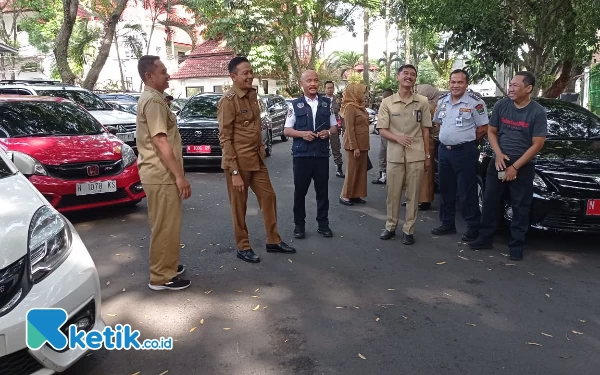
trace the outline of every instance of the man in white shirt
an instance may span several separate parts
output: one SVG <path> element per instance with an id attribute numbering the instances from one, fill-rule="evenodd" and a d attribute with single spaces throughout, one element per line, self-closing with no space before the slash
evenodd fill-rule
<path id="1" fill-rule="evenodd" d="M 305 238 L 305 220 L 306 216 L 305 203 L 305 198 L 312 181 L 314 182 L 317 204 L 317 211 L 318 233 L 325 237 L 332 237 L 333 233 L 329 227 L 328 213 L 329 207 L 328 190 L 330 149 L 329 148 L 329 136 L 337 132 L 337 120 L 331 110 L 331 103 L 328 98 L 318 95 L 319 82 L 317 72 L 310 70 L 302 74 L 300 83 L 305 95 L 294 100 L 286 118 L 284 134 L 294 140 L 292 146 L 294 181 L 295 188 L 294 195 L 294 219 L 295 225 L 294 238 Z"/>

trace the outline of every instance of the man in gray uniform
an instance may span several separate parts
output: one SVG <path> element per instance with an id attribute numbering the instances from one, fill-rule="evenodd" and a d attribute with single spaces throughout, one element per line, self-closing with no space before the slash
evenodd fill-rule
<path id="1" fill-rule="evenodd" d="M 387 156 L 387 144 L 388 140 L 383 137 L 379 137 L 381 138 L 381 142 L 379 154 L 379 177 L 371 181 L 374 184 L 386 184 L 387 178 L 386 174 Z M 384 89 L 382 93 L 382 100 L 392 95 L 393 95 L 393 90 L 389 89 Z"/>
<path id="2" fill-rule="evenodd" d="M 481 213 L 479 208 L 477 184 L 477 177 L 479 152 L 477 141 L 486 134 L 489 120 L 485 103 L 476 95 L 472 93 L 467 93 L 467 88 L 469 81 L 469 74 L 460 68 L 451 73 L 449 86 L 451 91 L 440 99 L 432 122 L 440 124 L 438 155 L 438 163 L 439 188 L 441 197 L 440 218 L 441 226 L 430 231 L 435 235 L 456 234 L 455 219 L 457 190 L 462 204 L 463 217 L 469 230 L 461 237 L 463 241 L 470 242 L 478 238 Z"/>
<path id="3" fill-rule="evenodd" d="M 335 134 L 332 133 L 330 137 L 330 143 L 334 162 L 336 166 L 336 176 L 341 178 L 345 178 L 343 171 L 343 162 L 341 148 L 340 134 L 336 132 Z M 330 99 L 332 111 L 335 117 L 338 122 L 340 119 L 339 113 L 341 105 L 341 101 L 334 94 L 334 81 L 325 81 L 325 91 L 326 97 Z"/>

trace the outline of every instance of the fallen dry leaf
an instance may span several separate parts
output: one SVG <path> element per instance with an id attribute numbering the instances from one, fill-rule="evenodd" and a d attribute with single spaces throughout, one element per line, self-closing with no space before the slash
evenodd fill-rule
<path id="1" fill-rule="evenodd" d="M 255 298 L 258 299 L 261 297 L 254 295 L 256 296 L 251 296 L 251 298 Z"/>
<path id="2" fill-rule="evenodd" d="M 550 295 L 549 294 L 545 294 L 546 297 L 549 298 L 550 298 Z"/>
<path id="3" fill-rule="evenodd" d="M 201 325 L 205 324 L 204 323 L 204 319 L 201 319 L 200 322 Z"/>
<path id="4" fill-rule="evenodd" d="M 470 323 L 465 323 L 468 325 L 472 325 L 470 326 L 476 327 L 476 324 Z"/>
<path id="5" fill-rule="evenodd" d="M 230 330 L 232 328 L 223 328 L 223 330 Z"/>
<path id="6" fill-rule="evenodd" d="M 110 313 L 106 314 L 107 316 L 112 317 L 116 317 L 117 315 L 118 314 L 113 314 Z"/>
<path id="7" fill-rule="evenodd" d="M 125 292 L 127 290 L 124 288 L 123 287 L 122 292 Z"/>
<path id="8" fill-rule="evenodd" d="M 199 252 L 204 252 L 208 249 L 203 249 Z"/>
<path id="9" fill-rule="evenodd" d="M 118 236 L 114 235 L 110 235 L 110 237 L 116 238 Z"/>
<path id="10" fill-rule="evenodd" d="M 290 340 L 288 339 L 287 339 L 283 342 L 286 343 Z"/>
<path id="11" fill-rule="evenodd" d="M 293 263 L 291 259 L 288 258 L 288 261 L 291 263 Z"/>
<path id="12" fill-rule="evenodd" d="M 376 321 L 377 323 L 380 319 L 378 316 L 376 319 Z"/>
<path id="13" fill-rule="evenodd" d="M 264 306 L 263 309 L 267 309 L 268 307 L 269 306 Z"/>
<path id="14" fill-rule="evenodd" d="M 540 333 L 543 335 L 549 337 L 554 337 L 552 335 L 542 332 Z"/>
<path id="15" fill-rule="evenodd" d="M 440 261 L 442 262 L 437 262 L 436 265 L 443 265 L 447 263 L 446 261 Z"/>
<path id="16" fill-rule="evenodd" d="M 366 360 L 366 357 L 360 353 L 358 353 L 358 355 L 361 359 Z"/>
<path id="17" fill-rule="evenodd" d="M 528 345 L 541 346 L 542 346 L 541 344 L 533 342 L 527 342 Z"/>
<path id="18" fill-rule="evenodd" d="M 587 321 L 585 320 L 581 320 L 580 318 L 580 322 L 584 323 Z"/>
<path id="19" fill-rule="evenodd" d="M 197 327 L 194 327 L 190 329 L 190 333 L 191 332 L 195 331 Z"/>
<path id="20" fill-rule="evenodd" d="M 253 311 L 257 311 L 260 307 L 260 305 L 257 305 L 256 307 L 251 310 Z"/>
<path id="21" fill-rule="evenodd" d="M 180 244 L 181 249 L 185 248 L 186 245 L 184 244 Z"/>
<path id="22" fill-rule="evenodd" d="M 139 371 L 133 374 L 131 375 L 138 375 L 142 372 Z"/>
<path id="23" fill-rule="evenodd" d="M 506 257 L 510 256 L 508 254 L 502 253 L 501 254 L 502 256 Z"/>
<path id="24" fill-rule="evenodd" d="M 208 290 L 210 291 L 206 291 L 205 294 L 208 295 L 213 292 L 211 291 L 213 290 Z"/>
<path id="25" fill-rule="evenodd" d="M 110 281 L 107 281 L 106 284 L 107 286 L 110 285 Z"/>
<path id="26" fill-rule="evenodd" d="M 408 317 L 404 316 L 403 314 L 402 317 L 406 320 L 408 320 Z"/>
<path id="27" fill-rule="evenodd" d="M 344 309 L 347 307 L 341 306 L 337 306 L 336 309 Z"/>
<path id="28" fill-rule="evenodd" d="M 462 249 L 458 252 L 460 253 L 464 252 L 464 249 Z"/>
<path id="29" fill-rule="evenodd" d="M 437 239 L 440 237 L 435 236 L 432 236 L 433 239 Z"/>
<path id="30" fill-rule="evenodd" d="M 582 335 L 584 334 L 581 332 L 577 332 L 579 331 L 572 330 L 572 333 Z"/>
<path id="31" fill-rule="evenodd" d="M 488 271 L 492 271 L 492 268 L 487 268 Z"/>
<path id="32" fill-rule="evenodd" d="M 534 276 L 534 273 L 530 272 L 527 273 L 531 275 Z"/>
<path id="33" fill-rule="evenodd" d="M 235 292 L 239 293 L 243 292 L 240 290 L 235 290 Z"/>
<path id="34" fill-rule="evenodd" d="M 458 258 L 468 261 L 469 259 L 459 255 Z"/>
<path id="35" fill-rule="evenodd" d="M 117 256 L 121 256 L 121 254 L 119 253 L 114 254 Z"/>
<path id="36" fill-rule="evenodd" d="M 255 293 L 257 293 L 260 289 L 261 288 L 257 288 L 254 292 Z"/>
<path id="37" fill-rule="evenodd" d="M 360 309 L 360 307 L 358 306 L 354 306 L 355 309 Z"/>
<path id="38" fill-rule="evenodd" d="M 394 291 L 397 289 L 391 288 L 386 289 L 389 291 Z"/>
<path id="39" fill-rule="evenodd" d="M 515 264 L 505 264 L 505 266 L 515 266 Z"/>

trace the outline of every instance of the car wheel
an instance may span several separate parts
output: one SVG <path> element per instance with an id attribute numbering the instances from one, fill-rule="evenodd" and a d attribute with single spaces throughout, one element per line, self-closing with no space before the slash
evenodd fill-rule
<path id="1" fill-rule="evenodd" d="M 269 131 L 268 135 L 267 142 L 265 149 L 266 155 L 268 157 L 272 155 L 272 151 L 273 141 L 272 132 Z"/>
<path id="2" fill-rule="evenodd" d="M 288 138 L 287 136 L 283 135 L 281 135 L 281 141 L 286 142 L 287 142 Z"/>

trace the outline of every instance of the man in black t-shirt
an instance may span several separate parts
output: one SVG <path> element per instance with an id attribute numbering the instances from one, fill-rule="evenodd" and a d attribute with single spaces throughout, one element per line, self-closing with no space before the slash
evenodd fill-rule
<path id="1" fill-rule="evenodd" d="M 535 76 L 529 72 L 518 72 L 510 82 L 509 97 L 498 101 L 494 107 L 489 123 L 488 134 L 489 141 L 494 151 L 495 161 L 489 163 L 486 178 L 480 232 L 478 239 L 468 244 L 472 250 L 492 248 L 493 238 L 505 191 L 509 188 L 513 215 L 511 224 L 510 259 L 514 261 L 522 260 L 523 248 L 526 233 L 529 227 L 529 213 L 533 196 L 533 183 L 535 175 L 533 159 L 543 147 L 547 133 L 547 118 L 545 110 L 539 103 L 531 100 L 531 93 L 535 85 Z"/>

